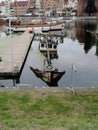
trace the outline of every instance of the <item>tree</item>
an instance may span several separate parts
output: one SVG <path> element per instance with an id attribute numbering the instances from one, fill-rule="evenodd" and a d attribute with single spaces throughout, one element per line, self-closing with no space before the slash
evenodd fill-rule
<path id="1" fill-rule="evenodd" d="M 85 13 L 88 13 L 89 17 L 90 16 L 97 11 L 96 7 L 95 6 L 95 0 L 88 0 L 87 5 L 85 9 Z"/>

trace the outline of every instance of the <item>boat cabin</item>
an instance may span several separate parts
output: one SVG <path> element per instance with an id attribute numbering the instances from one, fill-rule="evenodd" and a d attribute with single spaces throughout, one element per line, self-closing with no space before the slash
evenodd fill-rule
<path id="1" fill-rule="evenodd" d="M 46 42 L 41 43 L 41 41 L 39 45 L 39 50 L 42 51 L 57 51 L 57 44 L 55 43 L 50 43 L 46 44 Z"/>
<path id="2" fill-rule="evenodd" d="M 49 54 L 50 59 L 57 59 L 58 58 L 58 54 L 57 51 L 50 51 Z M 48 55 L 46 51 L 42 51 L 44 52 L 40 52 L 47 58 L 48 58 Z"/>

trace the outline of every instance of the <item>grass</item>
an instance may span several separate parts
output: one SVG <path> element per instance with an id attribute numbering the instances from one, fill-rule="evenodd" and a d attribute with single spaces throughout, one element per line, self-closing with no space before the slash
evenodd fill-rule
<path id="1" fill-rule="evenodd" d="M 61 89 L 53 88 L 55 89 L 49 88 L 51 89 L 44 88 L 46 89 L 39 89 L 23 90 L 19 90 L 1 91 L 0 94 L 0 130 L 28 130 L 79 130 L 98 130 L 98 90 L 78 90 L 76 91 L 76 95 L 74 95 L 69 91 L 65 89 Z"/>

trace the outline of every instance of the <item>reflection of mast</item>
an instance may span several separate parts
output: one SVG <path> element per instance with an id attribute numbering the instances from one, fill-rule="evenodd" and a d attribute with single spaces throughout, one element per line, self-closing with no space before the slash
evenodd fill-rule
<path id="1" fill-rule="evenodd" d="M 50 53 L 49 54 L 48 43 L 48 39 L 46 35 L 46 40 L 47 52 L 47 57 L 44 61 L 44 67 L 45 65 L 45 61 L 47 61 L 48 66 L 46 66 L 50 69 L 52 69 L 53 68 L 51 64 Z M 45 66 L 44 69 L 46 69 Z"/>

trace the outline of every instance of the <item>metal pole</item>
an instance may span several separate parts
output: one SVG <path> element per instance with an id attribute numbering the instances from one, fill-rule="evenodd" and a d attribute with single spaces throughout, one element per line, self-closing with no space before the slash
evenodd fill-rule
<path id="1" fill-rule="evenodd" d="M 11 34 L 11 16 L 10 12 L 11 14 L 10 7 L 10 1 L 8 1 L 9 7 L 9 23 L 10 35 L 10 40 L 11 52 L 11 69 L 13 72 L 13 47 L 11 43 L 11 39 L 12 35 Z"/>
<path id="2" fill-rule="evenodd" d="M 74 75 L 76 71 L 77 73 L 77 70 L 74 64 L 72 64 L 71 77 L 71 89 L 73 93 L 75 93 L 74 80 L 75 76 Z"/>

